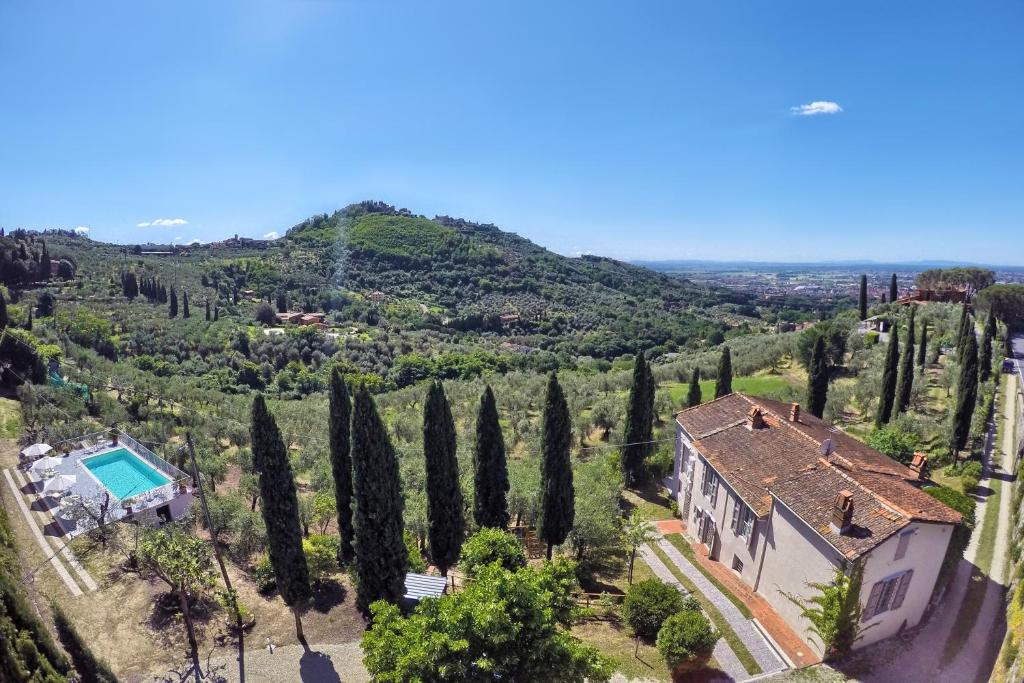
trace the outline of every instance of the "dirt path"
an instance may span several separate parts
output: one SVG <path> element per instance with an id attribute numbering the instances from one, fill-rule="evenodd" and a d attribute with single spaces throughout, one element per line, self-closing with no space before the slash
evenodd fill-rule
<path id="1" fill-rule="evenodd" d="M 1004 426 L 1001 443 L 989 445 L 981 487 L 990 486 L 993 480 L 1001 481 L 998 505 L 978 503 L 975 532 L 943 600 L 925 626 L 908 642 L 893 639 L 868 649 L 848 667 L 844 666 L 844 672 L 858 680 L 882 683 L 898 680 L 902 683 L 930 683 L 934 681 L 954 681 L 958 682 L 987 681 L 1005 629 L 1005 588 L 1008 546 L 1012 530 L 1013 434 L 1012 422 L 1017 414 L 1017 376 L 1008 375 L 1003 397 Z M 975 571 L 981 529 L 989 515 L 999 515 L 989 576 Z M 943 652 L 957 626 L 973 616 L 973 624 L 956 656 L 947 664 L 943 663 Z M 964 598 L 981 601 L 980 607 L 970 608 Z"/>

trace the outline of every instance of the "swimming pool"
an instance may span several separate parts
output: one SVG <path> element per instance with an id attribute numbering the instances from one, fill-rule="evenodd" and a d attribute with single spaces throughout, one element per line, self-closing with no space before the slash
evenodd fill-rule
<path id="1" fill-rule="evenodd" d="M 82 463 L 110 493 L 120 500 L 141 494 L 163 485 L 170 483 L 171 479 L 158 471 L 126 448 L 120 448 L 114 451 L 82 460 Z"/>

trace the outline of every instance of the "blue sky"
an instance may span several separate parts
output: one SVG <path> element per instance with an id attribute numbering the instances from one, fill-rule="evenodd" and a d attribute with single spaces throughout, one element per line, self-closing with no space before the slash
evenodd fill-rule
<path id="1" fill-rule="evenodd" d="M 122 242 L 211 240 L 235 233 L 259 237 L 362 198 L 381 199 L 429 216 L 439 213 L 496 223 L 564 254 L 591 252 L 623 258 L 850 259 L 909 260 L 939 258 L 1024 265 L 1024 2 L 905 2 L 477 2 L 73 3 L 3 2 L 0 6 L 0 226 L 88 227 L 93 238 Z M 818 102 L 811 116 L 793 109 Z"/>

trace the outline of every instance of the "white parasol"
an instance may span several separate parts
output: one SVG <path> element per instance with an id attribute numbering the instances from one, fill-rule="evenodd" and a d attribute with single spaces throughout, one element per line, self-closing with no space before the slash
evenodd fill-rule
<path id="1" fill-rule="evenodd" d="M 46 482 L 43 487 L 44 494 L 50 494 L 63 492 L 69 489 L 78 481 L 76 475 L 57 474 Z"/>
<path id="2" fill-rule="evenodd" d="M 45 455 L 47 453 L 53 450 L 51 446 L 45 443 L 37 443 L 22 449 L 21 454 L 27 458 L 34 458 Z"/>
<path id="3" fill-rule="evenodd" d="M 62 461 L 60 458 L 49 456 L 45 456 L 34 462 L 30 469 L 36 473 L 42 473 L 49 469 L 53 469 L 60 465 Z"/>

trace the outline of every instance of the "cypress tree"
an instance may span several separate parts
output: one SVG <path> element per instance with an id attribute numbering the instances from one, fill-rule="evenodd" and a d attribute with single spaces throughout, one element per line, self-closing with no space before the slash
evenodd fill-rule
<path id="1" fill-rule="evenodd" d="M 476 439 L 473 457 L 475 494 L 474 499 L 474 520 L 479 527 L 492 527 L 502 529 L 507 527 L 510 517 L 507 507 L 506 495 L 510 488 L 507 469 L 506 452 L 494 395 L 490 386 L 486 386 L 481 397 L 476 426 Z"/>
<path id="2" fill-rule="evenodd" d="M 887 301 L 886 294 L 884 293 L 882 293 L 880 298 L 880 302 L 884 305 Z"/>
<path id="3" fill-rule="evenodd" d="M 732 393 L 732 376 L 731 353 L 729 347 L 725 346 L 722 351 L 718 366 L 718 376 L 716 380 L 715 391 L 715 397 L 716 399 Z"/>
<path id="4" fill-rule="evenodd" d="M 268 553 L 274 572 L 277 587 L 286 605 L 293 609 L 297 638 L 305 645 L 299 608 L 311 595 L 308 569 L 302 543 L 302 535 L 297 494 L 287 451 L 279 429 L 261 394 L 257 394 L 252 404 L 251 439 L 254 469 L 258 472 L 263 516 L 267 532 Z"/>
<path id="5" fill-rule="evenodd" d="M 926 321 L 922 323 L 921 330 L 921 339 L 918 348 L 917 362 L 922 371 L 926 364 L 927 360 L 928 325 Z"/>
<path id="6" fill-rule="evenodd" d="M 33 330 L 33 312 L 31 307 L 29 307 L 25 328 L 28 332 Z"/>
<path id="7" fill-rule="evenodd" d="M 916 307 L 911 305 L 907 329 L 907 337 L 904 343 L 900 360 L 895 409 L 897 414 L 905 412 L 910 404 L 914 374 L 913 366 L 915 337 L 915 317 Z"/>
<path id="8" fill-rule="evenodd" d="M 408 565 L 408 551 L 404 543 L 403 500 L 400 485 L 399 466 L 390 438 L 367 388 L 361 385 L 354 395 L 351 444 L 353 469 L 355 564 L 357 579 L 357 606 L 365 614 L 369 614 L 369 604 L 381 599 L 397 604 L 404 594 L 404 583 Z"/>
<path id="9" fill-rule="evenodd" d="M 895 303 L 898 299 L 898 292 L 897 275 L 894 273 L 892 273 L 890 282 L 889 295 L 889 302 Z"/>
<path id="10" fill-rule="evenodd" d="M 860 319 L 864 320 L 868 317 L 867 290 L 867 278 L 866 274 L 862 274 L 860 279 L 859 296 L 859 307 Z"/>
<path id="11" fill-rule="evenodd" d="M 965 447 L 969 434 L 971 421 L 977 397 L 978 371 L 977 343 L 973 334 L 968 336 L 961 359 L 954 409 L 953 424 L 951 439 L 951 449 L 954 455 Z"/>
<path id="12" fill-rule="evenodd" d="M 628 397 L 624 433 L 624 444 L 621 454 L 622 466 L 628 487 L 636 485 L 642 478 L 644 461 L 648 453 L 653 431 L 653 419 L 654 415 L 652 378 L 649 366 L 643 353 L 637 353 L 634 364 L 633 380 Z"/>
<path id="13" fill-rule="evenodd" d="M 43 280 L 49 280 L 51 277 L 51 272 L 52 268 L 51 264 L 51 260 L 46 243 L 43 240 L 42 247 L 42 254 L 40 262 L 40 273 Z"/>
<path id="14" fill-rule="evenodd" d="M 329 443 L 336 502 L 337 518 L 340 540 L 338 559 L 340 564 L 345 565 L 351 562 L 354 557 L 353 542 L 354 537 L 352 503 L 352 469 L 350 436 L 352 407 L 346 383 L 339 369 L 335 368 L 331 373 L 329 391 Z"/>
<path id="15" fill-rule="evenodd" d="M 424 406 L 423 440 L 426 469 L 426 483 L 429 551 L 434 564 L 446 577 L 448 569 L 457 562 L 465 534 L 465 524 L 456 447 L 456 430 L 448 401 L 440 382 L 435 381 L 430 384 Z"/>
<path id="16" fill-rule="evenodd" d="M 9 317 L 6 300 L 1 291 L 0 294 L 0 329 L 6 328 L 9 323 Z"/>
<path id="17" fill-rule="evenodd" d="M 829 368 L 825 345 L 824 335 L 818 335 L 815 341 L 808 370 L 807 409 L 814 417 L 822 418 L 827 398 L 829 375 Z"/>
<path id="18" fill-rule="evenodd" d="M 283 292 L 279 292 L 277 296 L 276 304 L 278 313 L 284 313 L 287 311 L 288 305 L 286 294 Z"/>
<path id="19" fill-rule="evenodd" d="M 183 291 L 182 296 L 182 316 L 184 320 L 190 318 L 189 297 L 188 299 L 187 291 Z"/>
<path id="20" fill-rule="evenodd" d="M 213 318 L 214 322 L 219 320 L 219 307 L 214 305 Z"/>
<path id="21" fill-rule="evenodd" d="M 898 328 L 894 325 L 891 330 L 883 367 L 880 397 L 874 426 L 879 427 L 888 423 L 891 417 L 895 398 L 899 357 Z"/>
<path id="22" fill-rule="evenodd" d="M 207 322 L 211 321 L 211 309 L 209 300 L 207 299 L 205 302 L 205 319 Z"/>
<path id="23" fill-rule="evenodd" d="M 979 350 L 979 373 L 980 381 L 984 382 L 988 380 L 991 373 L 993 345 L 996 329 L 994 313 L 990 312 L 986 319 L 984 327 L 983 338 L 981 346 Z"/>
<path id="24" fill-rule="evenodd" d="M 957 335 L 957 350 L 958 356 L 962 355 L 967 335 L 969 330 L 973 331 L 973 325 L 971 321 L 970 316 L 966 302 L 962 306 Z"/>
<path id="25" fill-rule="evenodd" d="M 549 377 L 546 395 L 542 429 L 541 494 L 541 506 L 537 529 L 537 536 L 547 544 L 547 558 L 551 560 L 553 547 L 564 542 L 573 526 L 575 514 L 573 476 L 570 459 L 571 425 L 568 407 L 556 375 L 553 371 Z"/>
<path id="26" fill-rule="evenodd" d="M 694 368 L 689 385 L 687 400 L 687 407 L 693 407 L 699 405 L 702 399 L 700 383 L 700 372 L 699 368 Z"/>
<path id="27" fill-rule="evenodd" d="M 169 317 L 173 318 L 177 317 L 178 313 L 178 300 L 175 288 L 172 285 L 170 292 Z"/>

